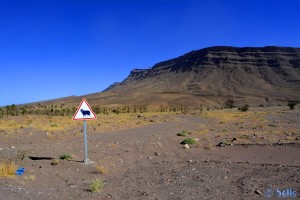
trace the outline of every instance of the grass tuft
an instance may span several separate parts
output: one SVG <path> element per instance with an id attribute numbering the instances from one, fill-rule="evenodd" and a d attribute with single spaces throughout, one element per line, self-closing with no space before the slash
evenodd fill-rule
<path id="1" fill-rule="evenodd" d="M 192 134 L 189 132 L 184 130 L 182 131 L 178 133 L 177 132 L 177 136 L 186 136 L 188 134 Z"/>
<path id="2" fill-rule="evenodd" d="M 104 174 L 106 174 L 108 170 L 107 171 L 107 167 L 106 169 L 105 167 L 101 165 L 97 165 L 96 167 L 96 171 L 99 173 Z"/>
<path id="3" fill-rule="evenodd" d="M 92 181 L 91 182 L 89 185 L 90 191 L 93 192 L 98 192 L 102 190 L 104 186 L 104 183 L 102 179 L 96 179 Z"/>
<path id="4" fill-rule="evenodd" d="M 65 154 L 61 156 L 60 155 L 60 159 L 67 160 L 71 160 L 73 157 L 69 154 Z"/>
<path id="5" fill-rule="evenodd" d="M 195 139 L 193 138 L 188 138 L 184 140 L 179 144 L 196 144 L 197 143 Z"/>
<path id="6" fill-rule="evenodd" d="M 17 169 L 18 169 L 17 165 L 13 162 L 8 162 L 10 163 L 4 162 L 6 163 L 0 163 L 0 178 L 9 177 L 14 176 Z"/>

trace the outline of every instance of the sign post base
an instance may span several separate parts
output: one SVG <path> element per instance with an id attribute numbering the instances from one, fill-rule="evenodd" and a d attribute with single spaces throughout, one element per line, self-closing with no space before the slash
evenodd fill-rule
<path id="1" fill-rule="evenodd" d="M 87 165 L 96 163 L 88 159 L 84 159 L 86 160 L 83 160 L 83 163 Z"/>

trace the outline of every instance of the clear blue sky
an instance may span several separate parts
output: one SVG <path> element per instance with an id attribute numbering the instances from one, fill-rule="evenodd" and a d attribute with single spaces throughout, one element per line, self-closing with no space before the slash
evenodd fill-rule
<path id="1" fill-rule="evenodd" d="M 133 68 L 151 68 L 155 63 L 176 57 L 188 52 L 206 47 L 220 45 L 239 46 L 266 46 L 271 45 L 300 47 L 300 1 L 296 0 L 235 0 L 208 0 L 204 1 L 174 0 L 29 0 L 0 0 L 0 67 L 1 71 L 0 86 L 0 106 L 33 102 L 74 95 L 82 95 L 101 91 L 114 82 L 121 81 L 126 78 Z"/>

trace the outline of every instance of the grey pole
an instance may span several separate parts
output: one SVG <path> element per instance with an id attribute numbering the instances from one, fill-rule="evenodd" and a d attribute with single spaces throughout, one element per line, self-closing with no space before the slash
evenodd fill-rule
<path id="1" fill-rule="evenodd" d="M 89 163 L 88 154 L 87 139 L 86 123 L 86 120 L 84 120 L 84 151 L 85 155 L 84 159 L 84 163 Z"/>

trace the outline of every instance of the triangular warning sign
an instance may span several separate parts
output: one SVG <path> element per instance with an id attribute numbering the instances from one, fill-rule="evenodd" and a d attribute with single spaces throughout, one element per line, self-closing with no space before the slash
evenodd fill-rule
<path id="1" fill-rule="evenodd" d="M 72 119 L 73 120 L 90 120 L 95 119 L 97 118 L 95 114 L 88 103 L 85 99 L 82 99 L 82 100 L 79 106 Z"/>

